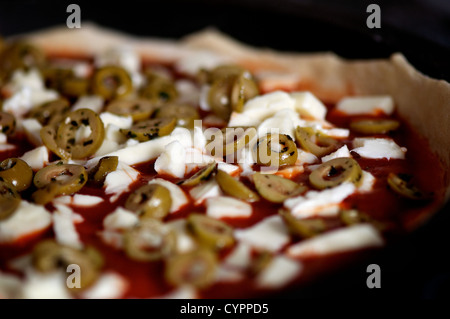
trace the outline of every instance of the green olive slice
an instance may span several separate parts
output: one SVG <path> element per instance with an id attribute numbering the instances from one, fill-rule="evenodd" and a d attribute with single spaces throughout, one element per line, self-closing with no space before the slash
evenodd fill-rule
<path id="1" fill-rule="evenodd" d="M 161 105 L 173 101 L 178 97 L 178 93 L 174 84 L 172 80 L 163 76 L 158 75 L 152 72 L 147 78 L 147 83 L 141 90 L 140 95 L 145 98 L 149 100 L 156 105 Z"/>
<path id="2" fill-rule="evenodd" d="M 213 113 L 219 117 L 224 120 L 228 120 L 230 116 L 232 111 L 230 98 L 234 82 L 232 78 L 219 78 L 213 82 L 209 90 L 208 95 L 208 99 L 209 105 Z"/>
<path id="3" fill-rule="evenodd" d="M 10 135 L 15 131 L 16 123 L 15 117 L 12 114 L 5 112 L 0 111 L 0 132 L 6 135 Z"/>
<path id="4" fill-rule="evenodd" d="M 64 120 L 59 127 L 57 131 L 56 142 L 57 146 L 70 154 L 73 159 L 82 159 L 94 154 L 99 149 L 103 142 L 105 131 L 103 122 L 95 112 L 89 109 L 83 108 L 70 113 Z M 77 134 L 80 129 L 86 129 L 87 126 L 90 130 L 89 135 L 78 137 Z"/>
<path id="5" fill-rule="evenodd" d="M 145 99 L 117 99 L 110 102 L 106 107 L 106 111 L 119 115 L 124 116 L 131 116 L 134 122 L 149 119 L 155 110 L 154 106 L 149 100 Z"/>
<path id="6" fill-rule="evenodd" d="M 166 104 L 168 105 L 161 106 L 156 113 L 156 118 L 176 118 L 178 126 L 185 127 L 190 129 L 194 129 L 194 121 L 201 118 L 196 108 L 192 106 L 183 104 Z"/>
<path id="7" fill-rule="evenodd" d="M 428 198 L 422 191 L 412 184 L 410 180 L 412 176 L 405 174 L 399 174 L 389 173 L 387 180 L 389 187 L 396 193 L 406 198 L 414 200 L 423 200 Z"/>
<path id="8" fill-rule="evenodd" d="M 166 263 L 165 274 L 165 278 L 171 285 L 179 286 L 190 285 L 201 289 L 205 288 L 214 282 L 217 265 L 218 263 L 216 255 L 210 250 L 203 248 L 204 249 L 199 249 L 189 252 L 175 255 L 168 259 Z"/>
<path id="9" fill-rule="evenodd" d="M 143 220 L 137 225 L 129 230 L 124 235 L 124 246 L 125 252 L 129 258 L 139 261 L 153 261 L 168 257 L 176 251 L 176 236 L 173 230 L 166 228 L 164 224 L 156 219 L 148 218 Z"/>
<path id="10" fill-rule="evenodd" d="M 92 79 L 92 89 L 93 93 L 99 95 L 108 100 L 123 97 L 127 95 L 132 91 L 133 87 L 131 78 L 127 71 L 123 68 L 118 66 L 106 66 L 98 69 L 95 72 Z"/>
<path id="11" fill-rule="evenodd" d="M 298 184 L 290 180 L 277 175 L 256 173 L 253 175 L 253 179 L 256 189 L 261 196 L 267 200 L 276 203 L 281 203 L 288 198 L 302 193 L 306 190 L 306 187 Z"/>
<path id="12" fill-rule="evenodd" d="M 311 173 L 309 177 L 309 180 L 312 185 L 318 189 L 322 189 L 334 187 L 339 185 L 345 182 L 350 182 L 359 185 L 361 181 L 362 173 L 361 167 L 359 165 L 355 160 L 351 158 L 344 157 L 342 158 L 337 158 L 326 162 L 322 164 Z"/>
<path id="13" fill-rule="evenodd" d="M 279 212 L 288 229 L 293 235 L 298 236 L 302 238 L 309 238 L 319 234 L 326 230 L 326 224 L 324 220 L 320 219 L 298 219 L 289 212 L 283 209 L 280 209 Z"/>
<path id="14" fill-rule="evenodd" d="M 18 69 L 22 69 L 27 70 L 33 67 L 41 68 L 45 61 L 44 53 L 40 49 L 33 45 L 29 43 L 22 41 L 18 41 L 10 44 L 3 50 L 0 60 L 2 70 L 8 75 L 11 75 L 14 71 Z"/>
<path id="15" fill-rule="evenodd" d="M 350 129 L 356 132 L 367 134 L 383 134 L 395 130 L 399 127 L 400 123 L 396 120 L 390 119 L 364 119 L 360 120 L 355 120 L 350 123 Z"/>
<path id="16" fill-rule="evenodd" d="M 63 79 L 60 85 L 60 93 L 64 95 L 72 98 L 79 97 L 85 95 L 87 95 L 90 91 L 90 83 L 89 79 L 83 78 L 72 77 L 68 77 L 68 78 Z"/>
<path id="17" fill-rule="evenodd" d="M 0 177 L 0 221 L 4 220 L 8 218 L 15 212 L 21 201 L 21 198 L 14 186 L 5 181 Z"/>
<path id="18" fill-rule="evenodd" d="M 259 94 L 259 89 L 256 83 L 249 72 L 245 71 L 240 74 L 240 75 L 236 77 L 231 90 L 231 95 L 230 97 L 232 110 L 238 112 L 242 112 L 245 102 Z"/>
<path id="19" fill-rule="evenodd" d="M 286 165 L 294 165 L 297 160 L 298 156 L 297 148 L 293 140 L 289 135 L 281 134 L 267 134 L 259 139 L 253 148 L 253 152 L 254 158 L 258 164 L 265 166 L 278 167 Z"/>
<path id="20" fill-rule="evenodd" d="M 310 127 L 302 127 L 298 126 L 295 131 L 295 136 L 296 140 L 301 148 L 319 157 L 321 157 L 331 152 L 337 148 L 338 143 L 335 139 L 323 135 L 319 132 Z"/>
<path id="21" fill-rule="evenodd" d="M 103 184 L 105 179 L 108 174 L 116 170 L 118 165 L 118 156 L 107 156 L 101 158 L 95 167 L 90 170 L 89 175 L 89 180 L 95 183 L 96 184 Z"/>
<path id="22" fill-rule="evenodd" d="M 207 247 L 212 249 L 219 250 L 231 247 L 235 242 L 233 235 L 233 228 L 224 222 L 207 216 L 202 214 L 193 213 L 188 216 L 187 221 L 187 227 L 197 240 L 203 245 Z"/>
<path id="23" fill-rule="evenodd" d="M 43 205 L 51 201 L 55 197 L 61 195 L 70 195 L 80 190 L 85 184 L 87 180 L 87 174 L 85 169 L 83 166 L 74 164 L 63 164 L 62 162 L 50 165 L 39 170 L 35 175 L 33 181 L 34 184 L 38 189 L 32 196 L 35 202 Z"/>
<path id="24" fill-rule="evenodd" d="M 41 72 L 44 79 L 47 87 L 52 88 L 56 90 L 60 90 L 63 82 L 67 79 L 73 78 L 75 75 L 73 69 L 68 68 L 52 67 L 48 67 L 48 66 L 43 68 Z"/>
<path id="25" fill-rule="evenodd" d="M 26 189 L 31 185 L 33 177 L 33 173 L 32 169 L 26 162 L 21 159 L 17 158 L 10 158 L 3 160 L 0 164 L 0 178 L 1 178 L 9 183 L 14 186 L 17 191 L 20 192 Z"/>
<path id="26" fill-rule="evenodd" d="M 69 159 L 71 155 L 70 154 L 70 153 L 58 146 L 56 141 L 57 131 L 57 126 L 56 122 L 55 124 L 49 125 L 44 126 L 40 131 L 40 135 L 44 145 L 52 152 L 58 156 L 63 159 Z"/>
<path id="27" fill-rule="evenodd" d="M 125 208 L 138 214 L 142 218 L 154 218 L 161 219 L 165 217 L 169 212 L 172 204 L 172 200 L 170 192 L 166 187 L 156 184 L 149 184 L 142 186 L 130 194 L 125 204 Z"/>
<path id="28" fill-rule="evenodd" d="M 32 109 L 28 115 L 28 117 L 34 118 L 38 120 L 42 125 L 55 124 L 60 124 L 64 117 L 66 116 L 70 109 L 69 100 L 62 98 L 47 102 Z"/>
<path id="29" fill-rule="evenodd" d="M 251 202 L 259 200 L 259 196 L 242 183 L 225 172 L 221 170 L 218 170 L 216 176 L 216 180 L 223 192 L 233 197 Z"/>
<path id="30" fill-rule="evenodd" d="M 201 169 L 193 175 L 180 183 L 179 184 L 183 186 L 189 186 L 187 187 L 195 186 L 206 180 L 210 178 L 211 175 L 215 172 L 217 168 L 217 164 L 216 162 L 212 162 Z"/>
<path id="31" fill-rule="evenodd" d="M 79 291 L 91 286 L 98 278 L 103 264 L 103 258 L 99 251 L 89 245 L 83 249 L 78 249 L 62 245 L 57 243 L 53 240 L 44 240 L 37 244 L 32 251 L 32 262 L 35 269 L 44 273 L 56 270 L 61 269 L 65 272 L 68 266 L 72 264 L 79 265 L 81 274 L 80 279 L 80 285 L 79 290 L 77 287 L 71 288 Z"/>
<path id="32" fill-rule="evenodd" d="M 235 77 L 242 73 L 244 70 L 241 66 L 237 65 L 229 64 L 231 65 L 225 64 L 227 65 L 220 65 L 211 70 L 207 71 L 203 69 L 199 71 L 199 75 L 200 79 L 205 81 L 203 82 L 212 83 L 218 79 L 226 78 L 231 77 Z"/>
<path id="33" fill-rule="evenodd" d="M 120 131 L 129 138 L 132 138 L 142 142 L 143 141 L 147 141 L 159 137 L 163 136 L 168 135 L 172 132 L 175 127 L 176 123 L 176 118 L 162 118 L 160 119 L 154 119 L 143 121 L 138 122 L 133 125 L 130 129 L 121 129 Z"/>

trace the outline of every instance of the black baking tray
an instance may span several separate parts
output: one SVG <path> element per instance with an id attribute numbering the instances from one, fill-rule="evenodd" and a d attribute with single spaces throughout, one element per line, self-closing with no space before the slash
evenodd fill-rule
<path id="1" fill-rule="evenodd" d="M 103 1 L 76 1 L 81 8 L 82 26 L 84 21 L 91 21 L 100 25 L 140 36 L 149 36 L 178 39 L 207 27 L 213 27 L 245 43 L 259 47 L 268 47 L 283 51 L 298 51 L 305 52 L 332 51 L 345 58 L 356 59 L 386 58 L 395 52 L 402 52 L 418 70 L 432 77 L 450 81 L 450 35 L 446 33 L 450 19 L 441 13 L 435 15 L 444 19 L 447 26 L 439 38 L 449 39 L 448 45 L 434 41 L 432 32 L 427 38 L 385 22 L 382 14 L 382 28 L 369 30 L 366 25 L 366 8 L 370 1 L 303 1 L 299 0 L 265 1 L 235 0 L 221 1 L 143 1 L 129 0 L 119 2 Z M 382 298 L 448 298 L 450 294 L 450 263 L 446 257 L 449 242 L 448 231 L 450 224 L 450 204 L 447 204 L 420 228 L 398 242 L 389 245 L 380 252 L 339 272 L 329 275 L 309 286 L 274 295 L 275 298 L 317 298 L 321 297 Z M 0 5 L 0 34 L 7 36 L 24 33 L 51 26 L 65 24 L 69 14 L 66 10 L 71 1 L 2 1 Z M 381 266 L 381 289 L 370 289 L 366 287 L 367 265 L 373 263 Z M 385 1 L 380 1 L 382 12 L 390 4 Z M 417 5 L 416 1 L 407 1 L 411 5 Z"/>

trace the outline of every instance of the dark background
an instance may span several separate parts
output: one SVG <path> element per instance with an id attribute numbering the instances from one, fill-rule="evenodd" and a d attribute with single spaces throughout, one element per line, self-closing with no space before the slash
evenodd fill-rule
<path id="1" fill-rule="evenodd" d="M 335 0 L 230 0 L 208 1 L 204 0 L 146 1 L 71 1 L 0 1 L 0 34 L 7 36 L 27 32 L 48 26 L 65 24 L 69 15 L 66 10 L 68 3 L 80 4 L 82 21 L 93 21 L 101 25 L 125 31 L 136 35 L 178 38 L 209 26 L 213 26 L 239 40 L 260 47 L 269 47 L 279 50 L 312 52 L 317 51 L 333 51 L 346 58 L 384 58 L 395 52 L 402 52 L 415 67 L 429 76 L 450 81 L 450 0 L 381 0 L 377 1 Z M 450 263 L 447 258 L 448 252 L 450 220 L 450 205 L 446 206 L 431 221 L 407 238 L 390 246 L 363 263 L 357 264 L 306 289 L 293 291 L 279 297 L 326 297 L 363 298 L 367 297 L 414 298 L 448 298 L 450 294 Z M 369 263 L 375 263 L 381 266 L 381 289 L 367 289 L 366 284 L 366 268 Z M 368 15 L 366 9 L 371 2 L 381 7 L 381 29 L 367 29 L 366 22 Z"/>

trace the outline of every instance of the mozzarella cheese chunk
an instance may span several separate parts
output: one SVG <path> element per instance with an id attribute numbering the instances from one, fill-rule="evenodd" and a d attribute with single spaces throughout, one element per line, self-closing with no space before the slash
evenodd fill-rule
<path id="1" fill-rule="evenodd" d="M 12 243 L 16 240 L 24 236 L 32 234 L 43 230 L 50 226 L 52 220 L 51 215 L 43 206 L 35 204 L 22 200 L 18 207 L 12 216 L 4 220 L 0 221 L 0 243 Z"/>
<path id="2" fill-rule="evenodd" d="M 294 110 L 290 109 L 284 109 L 277 112 L 271 117 L 263 121 L 258 127 L 258 136 L 262 137 L 263 136 L 269 133 L 276 134 L 284 134 L 288 135 L 295 140 L 295 131 L 296 127 L 302 123 L 299 118 L 298 114 Z"/>
<path id="3" fill-rule="evenodd" d="M 56 197 L 53 201 L 54 204 L 58 204 L 69 205 L 87 207 L 94 206 L 104 201 L 103 198 L 96 196 L 80 194 L 75 194 L 72 196 L 62 196 Z"/>
<path id="4" fill-rule="evenodd" d="M 48 150 L 45 146 L 41 146 L 24 153 L 20 158 L 21 159 L 25 161 L 31 168 L 36 170 L 39 169 L 43 168 L 49 161 L 49 155 Z"/>
<path id="5" fill-rule="evenodd" d="M 324 120 L 327 112 L 327 109 L 325 105 L 310 92 L 294 92 L 289 95 L 296 101 L 294 107 L 297 112 L 302 116 L 309 117 L 320 120 Z"/>
<path id="6" fill-rule="evenodd" d="M 114 125 L 119 128 L 123 129 L 127 129 L 131 127 L 133 122 L 132 117 L 130 116 L 122 116 L 118 115 L 108 112 L 103 112 L 99 115 L 106 129 L 108 125 Z"/>
<path id="7" fill-rule="evenodd" d="M 318 216 L 335 216 L 338 212 L 340 202 L 350 195 L 355 192 L 355 187 L 353 183 L 344 183 L 333 188 L 320 191 L 308 191 L 305 195 L 287 199 L 284 203 L 284 206 L 290 210 L 293 215 L 299 218 L 304 218 Z"/>
<path id="8" fill-rule="evenodd" d="M 391 96 L 368 96 L 364 97 L 346 97 L 340 100 L 336 105 L 336 109 L 350 115 L 359 114 L 376 114 L 380 111 L 388 115 L 392 114 L 394 110 L 394 102 Z"/>
<path id="9" fill-rule="evenodd" d="M 370 173 L 366 171 L 362 171 L 362 178 L 361 183 L 358 187 L 358 192 L 364 193 L 365 192 L 369 192 L 372 190 L 374 185 L 376 181 L 376 178 Z"/>
<path id="10" fill-rule="evenodd" d="M 176 220 L 166 223 L 167 227 L 172 230 L 174 230 L 177 236 L 177 248 L 176 248 L 179 253 L 182 253 L 191 251 L 197 247 L 197 245 L 195 241 L 190 235 L 187 230 L 186 225 L 186 220 L 184 219 L 176 219 Z"/>
<path id="11" fill-rule="evenodd" d="M 26 119 L 22 121 L 22 126 L 26 136 L 29 142 L 35 146 L 39 146 L 43 145 L 42 139 L 40 135 L 40 132 L 42 128 L 42 125 L 36 119 L 32 118 L 28 119 Z"/>
<path id="12" fill-rule="evenodd" d="M 324 163 L 336 158 L 351 157 L 351 155 L 347 145 L 345 145 L 343 146 L 334 152 L 326 156 L 321 157 L 322 163 Z"/>
<path id="13" fill-rule="evenodd" d="M 232 176 L 237 176 L 239 173 L 239 166 L 223 162 L 219 162 L 217 167 L 218 169 L 223 171 Z"/>
<path id="14" fill-rule="evenodd" d="M 219 264 L 220 265 L 216 268 L 215 279 L 216 282 L 236 282 L 243 279 L 244 277 L 244 273 L 238 269 L 225 267 L 223 265 Z"/>
<path id="15" fill-rule="evenodd" d="M 178 103 L 184 103 L 196 106 L 199 102 L 200 94 L 200 92 L 196 85 L 192 82 L 188 80 L 181 79 L 176 81 L 175 82 L 175 87 L 179 95 L 178 99 Z"/>
<path id="16" fill-rule="evenodd" d="M 303 268 L 302 264 L 287 257 L 282 255 L 278 256 L 275 256 L 265 268 L 258 275 L 256 279 L 256 283 L 259 287 L 268 288 L 279 288 L 287 284 L 295 278 L 300 274 Z"/>
<path id="17" fill-rule="evenodd" d="M 198 298 L 198 294 L 195 288 L 191 286 L 184 285 L 179 287 L 175 289 L 169 293 L 164 295 L 159 296 L 155 299 L 196 299 Z"/>
<path id="18" fill-rule="evenodd" d="M 119 274 L 114 272 L 108 272 L 101 275 L 96 281 L 93 286 L 82 292 L 82 298 L 89 299 L 116 299 L 121 298 L 126 291 L 128 287 L 128 281 Z"/>
<path id="19" fill-rule="evenodd" d="M 170 211 L 172 213 L 177 211 L 188 203 L 188 199 L 186 195 L 182 189 L 178 186 L 175 184 L 160 178 L 157 178 L 150 181 L 149 184 L 158 184 L 167 188 L 169 191 L 171 195 L 172 203 Z"/>
<path id="20" fill-rule="evenodd" d="M 236 246 L 230 254 L 228 255 L 224 261 L 224 264 L 229 267 L 241 269 L 245 269 L 250 266 L 251 260 L 251 246 L 241 241 Z"/>
<path id="21" fill-rule="evenodd" d="M 75 248 L 76 249 L 82 249 L 83 245 L 76 230 L 74 223 L 73 216 L 73 211 L 65 205 L 57 204 L 55 205 L 56 209 L 52 215 L 53 223 L 53 227 L 55 235 L 56 240 L 59 244 Z"/>
<path id="22" fill-rule="evenodd" d="M 208 198 L 214 197 L 218 197 L 222 195 L 222 192 L 218 184 L 215 179 L 212 179 L 208 181 L 200 184 L 192 188 L 189 192 L 190 196 L 192 197 L 195 202 L 196 205 L 200 204 L 205 200 Z"/>
<path id="23" fill-rule="evenodd" d="M 108 230 L 125 230 L 131 228 L 139 222 L 139 218 L 136 214 L 121 207 L 117 207 L 114 211 L 106 216 L 103 221 L 103 227 Z"/>
<path id="24" fill-rule="evenodd" d="M 287 248 L 287 255 L 294 257 L 306 257 L 330 254 L 366 248 L 373 247 L 379 247 L 383 245 L 384 241 L 377 229 L 369 224 L 360 224 L 328 232 L 300 242 Z"/>
<path id="25" fill-rule="evenodd" d="M 378 158 L 397 159 L 405 159 L 406 148 L 398 146 L 393 140 L 384 138 L 355 138 L 353 142 L 354 148 L 351 150 L 357 153 L 361 156 L 367 158 L 380 159 Z"/>
<path id="26" fill-rule="evenodd" d="M 58 95 L 57 91 L 44 89 L 45 90 L 36 90 L 29 87 L 23 87 L 16 92 L 10 97 L 4 100 L 3 105 L 3 111 L 8 112 L 19 118 L 23 117 L 26 114 L 35 106 L 57 99 Z"/>
<path id="27" fill-rule="evenodd" d="M 181 143 L 177 141 L 173 141 L 167 145 L 162 153 L 155 162 L 154 167 L 156 171 L 160 174 L 167 174 L 171 176 L 181 178 L 185 176 L 186 170 L 186 149 Z"/>
<path id="28" fill-rule="evenodd" d="M 68 274 L 64 272 L 60 271 L 55 271 L 48 273 L 42 273 L 33 270 L 29 270 L 26 275 L 27 275 L 26 279 L 23 285 L 20 293 L 20 297 L 24 299 L 71 299 L 72 297 L 67 286 L 66 282 Z"/>
<path id="29" fill-rule="evenodd" d="M 208 216 L 219 219 L 221 218 L 228 217 L 236 218 L 241 217 L 249 217 L 252 213 L 252 209 L 251 205 L 243 201 L 230 197 L 222 196 L 217 197 L 211 197 L 206 200 L 206 207 L 207 205 L 206 213 Z"/>
<path id="30" fill-rule="evenodd" d="M 235 235 L 237 239 L 255 248 L 263 250 L 267 250 L 274 253 L 290 242 L 290 236 L 287 227 L 280 216 L 276 215 L 267 218 L 248 228 L 235 230 Z"/>
<path id="31" fill-rule="evenodd" d="M 200 91 L 199 98 L 198 102 L 201 110 L 206 111 L 210 111 L 211 109 L 211 108 L 209 104 L 209 93 L 211 86 L 206 84 L 200 88 Z"/>
<path id="32" fill-rule="evenodd" d="M 102 109 L 104 104 L 104 100 L 101 96 L 93 95 L 85 95 L 87 96 L 82 96 L 78 98 L 78 99 L 72 107 L 72 111 L 76 111 L 76 110 L 85 108 L 90 109 L 96 113 L 100 113 Z M 101 118 L 101 113 L 100 116 Z"/>
<path id="33" fill-rule="evenodd" d="M 121 194 L 129 190 L 129 186 L 136 181 L 140 173 L 138 171 L 124 163 L 119 161 L 119 163 L 116 170 L 110 173 L 106 176 L 104 184 L 105 186 L 105 194 L 113 194 L 110 199 L 112 202 L 118 199 Z"/>

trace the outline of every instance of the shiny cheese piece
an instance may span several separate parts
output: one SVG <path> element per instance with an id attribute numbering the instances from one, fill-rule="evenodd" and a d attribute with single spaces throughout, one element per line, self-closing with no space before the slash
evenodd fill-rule
<path id="1" fill-rule="evenodd" d="M 34 90 L 28 87 L 23 87 L 15 93 L 10 97 L 4 100 L 3 105 L 3 111 L 13 114 L 16 118 L 20 118 L 27 114 L 34 106 L 37 106 L 55 99 L 58 98 L 58 92 L 51 90 Z"/>
<path id="2" fill-rule="evenodd" d="M 72 111 L 77 111 L 75 110 L 86 108 L 91 110 L 97 113 L 100 113 L 104 105 L 104 100 L 101 96 L 95 95 L 87 95 L 79 97 L 72 107 Z M 100 116 L 101 118 L 101 113 Z"/>
<path id="3" fill-rule="evenodd" d="M 93 286 L 82 292 L 82 298 L 87 299 L 117 299 L 122 297 L 127 290 L 129 285 L 128 281 L 123 277 L 119 274 L 115 272 L 110 271 L 101 275 L 96 281 Z"/>
<path id="4" fill-rule="evenodd" d="M 391 96 L 363 96 L 361 97 L 346 97 L 340 100 L 336 105 L 336 109 L 345 113 L 349 115 L 362 114 L 377 114 L 381 112 L 387 115 L 391 115 L 394 110 L 394 102 Z"/>
<path id="5" fill-rule="evenodd" d="M 32 169 L 37 170 L 43 168 L 49 161 L 49 154 L 48 149 L 44 146 L 40 146 L 25 153 L 19 158 L 25 161 Z"/>
<path id="6" fill-rule="evenodd" d="M 251 263 L 251 257 L 252 250 L 250 245 L 242 241 L 240 241 L 235 247 L 231 253 L 227 255 L 227 256 L 224 261 L 224 265 L 228 266 L 229 267 L 241 269 L 245 269 L 249 267 Z"/>
<path id="7" fill-rule="evenodd" d="M 38 205 L 22 200 L 14 214 L 4 220 L 0 221 L 0 243 L 12 243 L 24 236 L 30 235 L 44 230 L 50 226 L 52 222 L 51 214 L 42 206 Z"/>
<path id="8" fill-rule="evenodd" d="M 29 269 L 26 274 L 26 278 L 20 293 L 20 298 L 27 299 L 72 299 L 72 296 L 67 286 L 66 282 L 68 274 L 62 271 L 55 271 L 48 273 L 42 273 Z"/>
<path id="9" fill-rule="evenodd" d="M 325 105 L 310 92 L 294 92 L 289 95 L 296 101 L 294 107 L 297 112 L 301 115 L 308 118 L 313 118 L 319 120 L 324 120 L 327 112 L 327 109 Z"/>
<path id="10" fill-rule="evenodd" d="M 55 205 L 56 210 L 52 213 L 53 224 L 53 228 L 55 235 L 56 240 L 59 244 L 77 249 L 82 249 L 83 245 L 74 224 L 73 211 L 69 207 L 59 204 Z"/>
<path id="11" fill-rule="evenodd" d="M 229 268 L 220 264 L 219 265 L 216 269 L 215 278 L 216 283 L 217 282 L 237 282 L 243 279 L 244 279 L 244 273 L 238 269 L 233 268 Z"/>
<path id="12" fill-rule="evenodd" d="M 103 221 L 103 227 L 108 230 L 125 230 L 131 228 L 139 222 L 139 218 L 136 214 L 121 207 L 117 207 L 114 211 L 106 216 Z"/>
<path id="13" fill-rule="evenodd" d="M 303 241 L 291 246 L 287 250 L 287 254 L 292 257 L 308 257 L 332 254 L 372 247 L 379 247 L 383 245 L 384 241 L 377 229 L 369 224 L 360 224 L 331 231 Z"/>
<path id="14" fill-rule="evenodd" d="M 159 296 L 154 299 L 195 299 L 199 298 L 198 292 L 197 291 L 194 287 L 186 285 L 178 287 L 177 288 L 164 295 Z"/>
<path id="15" fill-rule="evenodd" d="M 298 114 L 294 110 L 287 108 L 289 109 L 284 109 L 277 112 L 271 117 L 263 121 L 258 127 L 258 136 L 260 137 L 264 136 L 269 133 L 274 134 L 285 134 L 290 136 L 295 141 L 295 128 L 303 123 L 299 118 Z"/>
<path id="16" fill-rule="evenodd" d="M 358 192 L 362 193 L 366 192 L 370 192 L 373 188 L 375 184 L 376 180 L 376 178 L 370 173 L 366 171 L 362 171 L 362 179 L 360 184 L 358 187 Z"/>
<path id="17" fill-rule="evenodd" d="M 197 247 L 197 245 L 195 241 L 188 231 L 186 227 L 186 219 L 177 219 L 166 223 L 168 228 L 175 231 L 177 238 L 176 248 L 179 253 L 182 253 L 191 251 Z"/>
<path id="18" fill-rule="evenodd" d="M 75 194 L 72 196 L 64 196 L 56 197 L 53 201 L 53 203 L 60 204 L 77 206 L 86 207 L 96 206 L 104 201 L 104 199 L 98 196 L 89 195 L 81 194 Z"/>
<path id="19" fill-rule="evenodd" d="M 211 197 L 206 200 L 206 214 L 211 217 L 218 219 L 226 217 L 235 218 L 245 218 L 251 216 L 252 212 L 252 208 L 251 205 L 241 200 L 236 199 L 231 197 L 223 196 L 217 197 Z"/>
<path id="20" fill-rule="evenodd" d="M 39 146 L 43 145 L 42 138 L 41 140 L 40 132 L 42 128 L 42 125 L 36 119 L 32 118 L 28 119 L 24 119 L 22 122 L 22 126 L 26 136 L 29 142 L 35 146 Z"/>
<path id="21" fill-rule="evenodd" d="M 385 138 L 355 138 L 353 142 L 353 147 L 352 151 L 357 153 L 361 156 L 366 158 L 379 159 L 383 158 L 392 159 L 405 159 L 406 148 L 398 146 L 393 140 Z"/>
<path id="22" fill-rule="evenodd" d="M 283 205 L 290 210 L 293 215 L 299 218 L 305 218 L 319 216 L 335 216 L 339 210 L 339 204 L 346 198 L 355 192 L 356 189 L 353 183 L 344 183 L 333 188 L 317 191 L 312 190 L 307 192 L 305 195 L 286 199 Z"/>
<path id="23" fill-rule="evenodd" d="M 256 283 L 258 287 L 265 288 L 280 288 L 284 286 L 297 277 L 301 272 L 303 268 L 302 264 L 299 262 L 282 255 L 279 255 L 274 257 L 264 269 L 258 275 L 256 279 Z"/>
<path id="24" fill-rule="evenodd" d="M 130 128 L 132 126 L 133 122 L 132 117 L 130 116 L 122 116 L 118 115 L 108 112 L 101 112 L 99 116 L 103 123 L 105 128 L 106 129 L 108 125 L 114 125 L 119 128 L 126 129 Z"/>
<path id="25" fill-rule="evenodd" d="M 345 145 L 343 146 L 334 152 L 321 158 L 322 162 L 323 163 L 324 163 L 336 158 L 351 157 L 352 157 L 348 148 L 347 145 Z"/>
<path id="26" fill-rule="evenodd" d="M 118 199 L 121 194 L 129 190 L 129 186 L 136 181 L 140 173 L 137 170 L 122 162 L 120 160 L 116 170 L 112 172 L 107 175 L 104 182 L 105 192 L 108 195 L 112 194 L 109 201 L 113 202 Z"/>
<path id="27" fill-rule="evenodd" d="M 218 162 L 218 169 L 223 171 L 232 176 L 236 176 L 238 175 L 240 170 L 239 166 L 223 162 Z"/>
<path id="28" fill-rule="evenodd" d="M 188 204 L 189 200 L 184 192 L 180 187 L 175 184 L 160 178 L 157 178 L 150 181 L 149 184 L 158 184 L 165 187 L 169 190 L 171 196 L 172 202 L 171 209 L 170 207 L 170 212 L 172 213 L 177 211 L 187 204 Z"/>
<path id="29" fill-rule="evenodd" d="M 202 183 L 192 188 L 189 192 L 189 193 L 191 197 L 194 201 L 197 206 L 207 199 L 213 197 L 218 197 L 222 195 L 222 192 L 218 184 L 214 178 L 210 180 Z"/>
<path id="30" fill-rule="evenodd" d="M 287 228 L 281 217 L 276 215 L 264 219 L 258 223 L 248 228 L 235 230 L 235 237 L 239 240 L 257 249 L 271 251 L 269 252 L 274 252 L 278 251 L 290 242 L 290 236 Z"/>
<path id="31" fill-rule="evenodd" d="M 166 174 L 175 177 L 179 178 L 183 178 L 186 172 L 186 150 L 184 146 L 178 141 L 174 141 L 166 145 L 161 155 L 156 160 L 154 165 L 155 171 L 161 174 Z"/>

